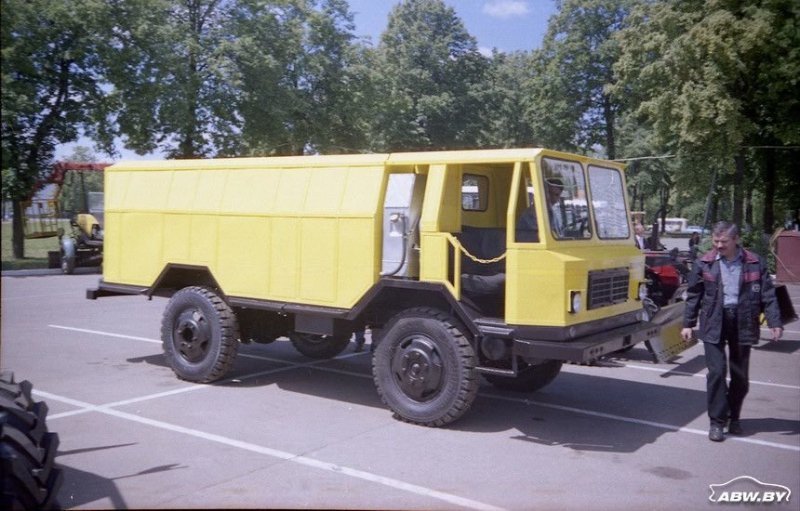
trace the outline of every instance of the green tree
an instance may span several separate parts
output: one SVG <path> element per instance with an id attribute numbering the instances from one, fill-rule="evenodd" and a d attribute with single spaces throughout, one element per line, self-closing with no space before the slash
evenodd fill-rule
<path id="1" fill-rule="evenodd" d="M 438 149 L 472 147 L 480 137 L 484 110 L 481 102 L 488 62 L 478 51 L 476 40 L 467 31 L 453 9 L 440 0 L 404 0 L 391 11 L 387 30 L 382 34 L 375 61 L 375 90 L 380 101 L 375 105 L 374 134 L 374 147 L 383 150 L 412 149 Z"/>
<path id="2" fill-rule="evenodd" d="M 110 151 L 112 132 L 107 121 L 110 106 L 102 85 L 103 66 L 98 56 L 104 52 L 102 38 L 94 37 L 87 27 L 105 27 L 109 18 L 106 3 L 87 0 L 1 0 L 2 17 L 2 166 L 3 198 L 13 202 L 13 253 L 16 258 L 24 258 L 24 231 L 22 202 L 30 198 L 37 180 L 48 170 L 57 144 L 76 140 L 82 130 Z"/>
<path id="3" fill-rule="evenodd" d="M 368 75 L 363 52 L 353 43 L 353 19 L 344 0 L 267 2 L 247 0 L 240 2 L 231 21 L 230 33 L 234 35 L 228 45 L 228 55 L 238 89 L 234 105 L 240 124 L 241 134 L 238 147 L 235 140 L 228 144 L 228 153 L 251 154 L 302 154 L 307 151 L 335 152 L 354 151 L 364 147 L 366 130 L 363 96 L 368 89 Z"/>
<path id="4" fill-rule="evenodd" d="M 192 158 L 213 155 L 215 144 L 234 132 L 234 119 L 230 107 L 235 93 L 227 76 L 224 58 L 227 19 L 234 2 L 222 0 L 138 0 L 113 2 L 114 29 L 103 35 L 111 41 L 114 51 L 106 54 L 110 69 L 107 79 L 113 84 L 115 96 L 119 102 L 117 124 L 126 147 L 142 154 L 159 151 L 176 158 Z"/>
<path id="5" fill-rule="evenodd" d="M 619 54 L 618 42 L 611 36 L 623 27 L 634 0 L 558 0 L 558 13 L 551 19 L 541 48 L 534 53 L 535 63 L 533 75 L 529 87 L 530 101 L 527 107 L 527 115 L 535 137 L 539 143 L 561 149 L 585 152 L 599 149 L 613 160 L 618 154 L 617 123 L 623 101 L 610 95 L 608 88 L 614 83 L 613 66 Z"/>
<path id="6" fill-rule="evenodd" d="M 633 102 L 640 117 L 653 127 L 655 134 L 664 146 L 670 146 L 688 161 L 709 161 L 706 167 L 685 168 L 676 176 L 679 182 L 696 183 L 699 169 L 708 177 L 719 167 L 727 169 L 720 182 L 725 182 L 729 176 L 733 188 L 732 219 L 741 225 L 743 219 L 744 187 L 747 177 L 748 147 L 767 145 L 790 145 L 799 143 L 797 78 L 800 67 L 800 31 L 798 27 L 798 4 L 789 0 L 765 0 L 754 2 L 739 0 L 681 0 L 672 2 L 647 2 L 635 9 L 618 38 L 622 53 L 614 68 L 619 80 L 612 88 L 615 95 Z M 764 173 L 762 190 L 768 197 L 775 192 L 775 171 Z M 774 214 L 764 213 L 764 230 L 771 231 L 774 221 Z M 763 202 L 770 209 L 774 201 L 768 199 Z M 786 151 L 772 156 L 782 157 Z"/>
<path id="7" fill-rule="evenodd" d="M 529 52 L 502 53 L 495 50 L 490 58 L 485 80 L 486 89 L 482 97 L 485 111 L 482 124 L 481 135 L 478 145 L 482 147 L 519 147 L 530 146 L 534 144 L 533 130 L 525 113 L 524 105 L 528 104 L 528 85 L 532 71 L 532 58 Z"/>

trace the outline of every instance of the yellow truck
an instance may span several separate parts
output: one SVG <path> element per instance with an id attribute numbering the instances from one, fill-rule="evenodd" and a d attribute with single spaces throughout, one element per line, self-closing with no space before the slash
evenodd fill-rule
<path id="1" fill-rule="evenodd" d="M 586 363 L 645 340 L 659 360 L 685 349 L 677 336 L 683 304 L 658 311 L 646 297 L 643 254 L 634 246 L 621 164 L 541 148 L 379 154 L 123 162 L 105 169 L 105 258 L 99 287 L 87 291 L 87 298 L 125 294 L 169 297 L 160 329 L 166 358 L 179 379 L 207 383 L 223 378 L 232 366 L 240 342 L 268 343 L 286 336 L 304 356 L 330 359 L 345 349 L 353 332 L 371 329 L 373 376 L 379 395 L 398 419 L 427 426 L 443 426 L 462 416 L 475 400 L 481 376 L 501 388 L 531 393 L 553 381 L 564 362 Z"/>

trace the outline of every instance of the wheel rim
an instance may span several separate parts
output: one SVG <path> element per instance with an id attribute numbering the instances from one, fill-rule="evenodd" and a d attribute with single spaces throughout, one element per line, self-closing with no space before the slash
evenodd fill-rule
<path id="1" fill-rule="evenodd" d="M 440 355 L 434 343 L 425 336 L 413 336 L 402 341 L 398 346 L 392 358 L 392 373 L 396 382 L 405 395 L 417 401 L 425 401 L 433 398 L 441 387 L 443 374 L 443 363 Z"/>
<path id="2" fill-rule="evenodd" d="M 200 310 L 196 309 L 190 309 L 182 312 L 176 320 L 174 330 L 173 341 L 182 357 L 188 361 L 194 363 L 202 361 L 208 353 L 212 336 L 211 326 Z"/>

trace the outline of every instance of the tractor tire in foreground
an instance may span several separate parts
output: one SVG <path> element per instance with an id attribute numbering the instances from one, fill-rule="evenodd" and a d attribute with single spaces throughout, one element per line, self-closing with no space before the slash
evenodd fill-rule
<path id="1" fill-rule="evenodd" d="M 471 406 L 477 394 L 479 379 L 476 369 L 477 358 L 471 345 L 465 337 L 454 318 L 444 312 L 430 308 L 414 308 L 397 315 L 386 325 L 382 338 L 375 351 L 373 359 L 373 374 L 375 385 L 382 400 L 394 413 L 395 418 L 411 423 L 426 426 L 442 426 L 450 423 L 461 417 Z"/>
<path id="2" fill-rule="evenodd" d="M 0 473 L 3 477 L 0 481 L 0 509 L 55 509 L 59 507 L 56 498 L 62 482 L 62 471 L 55 466 L 55 458 L 59 443 L 58 434 L 49 432 L 46 425 L 47 405 L 43 402 L 34 402 L 31 394 L 32 386 L 29 381 L 14 382 L 13 372 L 0 373 Z"/>

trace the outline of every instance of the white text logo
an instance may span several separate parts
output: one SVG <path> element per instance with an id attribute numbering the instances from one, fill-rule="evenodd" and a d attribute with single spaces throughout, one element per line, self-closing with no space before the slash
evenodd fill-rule
<path id="1" fill-rule="evenodd" d="M 780 503 L 789 502 L 791 491 L 789 488 L 782 485 L 764 483 L 750 476 L 740 476 L 725 483 L 709 485 L 711 492 L 709 500 L 716 503 Z"/>

